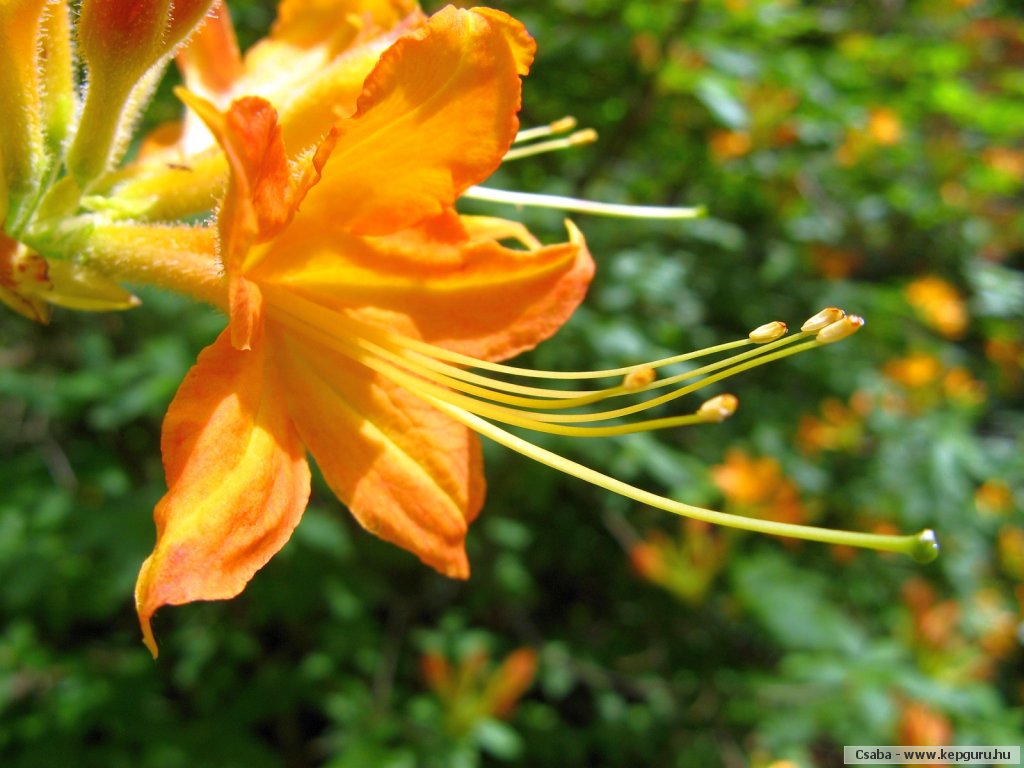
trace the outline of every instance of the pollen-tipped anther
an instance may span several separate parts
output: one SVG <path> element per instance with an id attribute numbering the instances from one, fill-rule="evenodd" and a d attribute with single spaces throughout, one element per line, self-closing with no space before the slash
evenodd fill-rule
<path id="1" fill-rule="evenodd" d="M 550 123 L 548 127 L 552 133 L 561 133 L 569 131 L 575 128 L 577 124 L 577 119 L 572 116 L 566 116 Z"/>
<path id="2" fill-rule="evenodd" d="M 820 311 L 806 321 L 801 327 L 801 331 L 806 332 L 817 332 L 834 323 L 844 318 L 846 314 L 843 310 L 835 307 L 830 307 Z"/>
<path id="3" fill-rule="evenodd" d="M 553 121 L 546 125 L 533 127 L 520 130 L 516 135 L 513 143 L 519 143 L 531 141 L 555 135 L 567 133 L 573 130 L 577 125 L 577 119 L 572 116 L 566 116 Z"/>
<path id="4" fill-rule="evenodd" d="M 657 375 L 655 370 L 648 366 L 643 366 L 630 371 L 623 377 L 622 387 L 629 391 L 635 391 L 652 383 L 655 379 Z"/>
<path id="5" fill-rule="evenodd" d="M 731 394 L 722 394 L 711 398 L 703 403 L 698 410 L 697 413 L 708 421 L 715 422 L 721 422 L 733 415 L 738 407 L 739 403 L 737 397 Z"/>
<path id="6" fill-rule="evenodd" d="M 598 132 L 591 128 L 587 128 L 574 132 L 567 137 L 567 141 L 573 146 L 577 146 L 592 143 L 598 140 Z"/>
<path id="7" fill-rule="evenodd" d="M 854 334 L 866 323 L 862 317 L 855 315 L 849 315 L 844 317 L 840 320 L 829 325 L 819 331 L 816 337 L 817 341 L 824 344 L 835 342 Z"/>
<path id="8" fill-rule="evenodd" d="M 754 343 L 761 344 L 771 342 L 780 338 L 786 334 L 788 330 L 788 326 L 783 322 L 779 321 L 775 321 L 764 324 L 753 330 L 748 334 L 748 338 Z"/>

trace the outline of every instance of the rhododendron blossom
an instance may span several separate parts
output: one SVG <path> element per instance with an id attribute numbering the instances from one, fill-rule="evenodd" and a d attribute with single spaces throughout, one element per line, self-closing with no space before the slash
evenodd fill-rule
<path id="1" fill-rule="evenodd" d="M 501 426 L 593 438 L 723 420 L 738 407 L 734 395 L 717 395 L 688 414 L 638 420 L 629 418 L 747 369 L 840 340 L 857 331 L 864 321 L 832 307 L 821 311 L 790 336 L 783 322 L 768 322 L 745 338 L 699 351 L 602 371 L 552 372 L 516 368 L 502 362 L 553 335 L 582 301 L 595 268 L 581 232 L 570 222 L 566 242 L 544 245 L 518 222 L 458 213 L 460 196 L 599 212 L 684 217 L 677 209 L 632 209 L 478 187 L 504 160 L 547 149 L 510 147 L 560 130 L 519 131 L 520 83 L 532 64 L 535 43 L 520 23 L 500 10 L 446 8 L 429 18 L 406 0 L 283 0 L 271 35 L 241 56 L 225 8 L 205 1 L 84 0 L 74 32 L 65 2 L 9 0 L 0 4 L 0 95 L 11 117 L 0 123 L 0 299 L 31 319 L 47 321 L 50 304 L 89 310 L 125 309 L 138 303 L 119 282 L 149 283 L 221 308 L 229 322 L 184 379 L 163 421 L 162 452 L 169 491 L 156 507 L 157 544 L 139 574 L 135 597 L 146 645 L 157 654 L 150 620 L 160 606 L 233 597 L 288 540 L 309 501 L 311 454 L 332 490 L 364 527 L 453 578 L 469 576 L 464 540 L 485 499 L 479 435 L 631 499 L 698 520 L 780 535 L 901 552 L 926 560 L 937 551 L 932 533 L 892 536 L 852 533 L 722 514 L 648 493 L 545 450 Z M 165 64 L 175 55 L 184 75 L 185 118 L 146 137 L 136 160 L 119 167 L 140 113 Z M 615 383 L 582 391 L 541 386 L 542 380 L 587 381 L 604 377 Z M 713 361 L 660 379 L 662 367 L 703 358 Z M 73 48 L 86 75 L 81 89 L 76 83 Z M 553 144 L 590 141 L 585 131 Z M 612 398 L 632 398 L 631 404 L 602 408 Z M 214 211 L 211 224 L 185 223 Z"/>

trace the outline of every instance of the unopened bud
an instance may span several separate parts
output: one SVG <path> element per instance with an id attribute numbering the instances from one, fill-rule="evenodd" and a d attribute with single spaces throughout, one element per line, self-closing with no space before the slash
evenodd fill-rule
<path id="1" fill-rule="evenodd" d="M 843 310 L 835 307 L 830 307 L 822 310 L 807 320 L 801 327 L 801 331 L 808 332 L 816 332 L 844 318 L 846 314 Z"/>
<path id="2" fill-rule="evenodd" d="M 788 330 L 787 326 L 784 322 L 778 321 L 774 321 L 762 325 L 752 331 L 748 334 L 748 338 L 754 343 L 761 344 L 777 340 L 786 334 Z"/>
<path id="3" fill-rule="evenodd" d="M 648 385 L 654 381 L 656 377 L 656 372 L 652 367 L 645 366 L 631 370 L 623 379 L 622 386 L 626 389 L 631 391 L 639 389 Z"/>
<path id="4" fill-rule="evenodd" d="M 825 344 L 835 342 L 845 338 L 855 333 L 866 323 L 862 317 L 855 315 L 849 315 L 836 322 L 829 325 L 822 329 L 817 333 L 816 340 L 821 343 Z"/>
<path id="5" fill-rule="evenodd" d="M 731 394 L 723 394 L 711 398 L 703 403 L 698 410 L 697 414 L 704 417 L 709 421 L 720 422 L 733 415 L 738 407 L 738 398 Z"/>

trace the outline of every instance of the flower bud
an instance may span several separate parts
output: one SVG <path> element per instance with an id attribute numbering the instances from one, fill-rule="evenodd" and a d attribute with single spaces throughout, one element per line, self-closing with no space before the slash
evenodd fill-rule
<path id="1" fill-rule="evenodd" d="M 120 136 L 121 128 L 132 125 L 143 100 L 132 95 L 153 87 L 153 79 L 174 49 L 201 22 L 214 0 L 155 0 L 83 0 L 78 26 L 79 53 L 87 68 L 87 89 L 85 105 L 76 138 L 69 153 L 68 164 L 80 185 L 84 186 L 105 170 L 123 147 L 127 137 Z"/>

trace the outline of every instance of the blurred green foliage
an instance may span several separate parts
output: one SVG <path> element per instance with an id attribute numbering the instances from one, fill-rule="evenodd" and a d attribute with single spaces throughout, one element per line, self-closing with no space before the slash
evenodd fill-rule
<path id="1" fill-rule="evenodd" d="M 0 760 L 5 768 L 66 765 L 140 768 L 213 767 L 736 766 L 839 764 L 842 744 L 1021 744 L 1024 727 L 1024 518 L 1024 273 L 1024 15 L 1010 0 L 918 0 L 806 3 L 751 0 L 511 0 L 495 4 L 521 18 L 539 41 L 539 56 L 525 89 L 524 124 L 540 124 L 570 112 L 603 136 L 598 145 L 506 165 L 492 185 L 637 203 L 707 204 L 710 217 L 686 224 L 608 222 L 578 216 L 600 268 L 588 303 L 560 335 L 531 355 L 543 367 L 606 367 L 727 340 L 773 318 L 798 323 L 824 305 L 838 305 L 867 316 L 868 326 L 854 340 L 732 380 L 742 409 L 725 425 L 604 442 L 543 443 L 635 483 L 696 504 L 852 528 L 938 529 L 944 554 L 932 565 L 688 526 L 488 446 L 489 501 L 468 542 L 475 575 L 467 584 L 448 581 L 358 529 L 321 484 L 293 540 L 236 601 L 163 610 L 156 621 L 164 655 L 154 664 L 141 644 L 130 597 L 136 570 L 153 543 L 151 509 L 164 490 L 158 452 L 160 417 L 187 368 L 224 322 L 213 312 L 151 291 L 131 314 L 97 316 L 58 312 L 47 329 L 6 313 L 0 320 Z M 271 2 L 231 2 L 245 42 L 260 36 L 273 16 Z M 515 213 L 548 240 L 561 236 L 558 214 Z M 510 661 L 517 647 L 537 651 L 537 679 Z M 169 93 L 151 108 L 154 123 L 178 111 Z M 496 687 L 519 706 L 496 706 Z"/>

